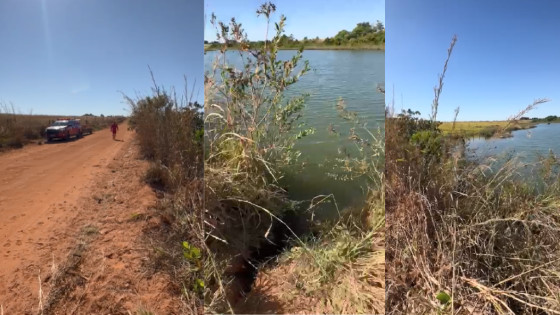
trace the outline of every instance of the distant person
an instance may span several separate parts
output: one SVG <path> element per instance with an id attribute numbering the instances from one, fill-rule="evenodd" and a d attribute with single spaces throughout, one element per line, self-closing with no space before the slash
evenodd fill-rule
<path id="1" fill-rule="evenodd" d="M 118 130 L 118 126 L 116 122 L 117 121 L 114 121 L 110 128 L 111 132 L 112 132 L 113 140 L 116 140 L 116 134 Z"/>

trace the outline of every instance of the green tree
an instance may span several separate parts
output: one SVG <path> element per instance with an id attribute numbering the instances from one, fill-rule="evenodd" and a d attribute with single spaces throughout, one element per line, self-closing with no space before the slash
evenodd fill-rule
<path id="1" fill-rule="evenodd" d="M 377 21 L 377 22 L 375 26 L 375 31 L 380 32 L 385 30 L 385 28 L 382 22 L 378 20 Z"/>

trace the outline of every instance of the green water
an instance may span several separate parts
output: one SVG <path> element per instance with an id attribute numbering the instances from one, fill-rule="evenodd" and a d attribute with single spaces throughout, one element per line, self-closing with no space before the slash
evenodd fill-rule
<path id="1" fill-rule="evenodd" d="M 357 135 L 365 136 L 360 126 L 365 122 L 368 130 L 375 131 L 379 128 L 384 129 L 384 95 L 376 91 L 378 84 L 384 85 L 385 65 L 385 53 L 378 51 L 338 51 L 317 50 L 304 52 L 303 57 L 310 62 L 311 71 L 292 87 L 290 94 L 310 93 L 302 119 L 308 126 L 316 129 L 315 134 L 305 137 L 298 142 L 297 147 L 302 153 L 300 158 L 305 166 L 302 170 L 288 172 L 281 184 L 286 187 L 291 198 L 302 202 L 303 208 L 315 196 L 333 194 L 340 210 L 350 206 L 358 206 L 365 200 L 365 181 L 361 179 L 350 181 L 341 181 L 328 174 L 342 171 L 333 167 L 335 159 L 344 157 L 345 152 L 352 154 L 356 153 L 355 146 L 348 138 L 350 128 L 355 128 Z M 339 98 L 344 99 L 348 111 L 356 112 L 362 124 L 357 126 L 341 118 L 335 108 Z M 336 208 L 332 202 L 316 209 L 316 218 L 328 218 L 337 215 Z M 207 52 L 205 56 L 205 67 L 208 71 L 218 52 Z M 295 51 L 279 51 L 279 58 L 286 60 L 293 55 Z M 239 65 L 239 56 L 233 53 L 227 56 L 228 62 Z M 331 123 L 338 135 L 328 132 Z"/>

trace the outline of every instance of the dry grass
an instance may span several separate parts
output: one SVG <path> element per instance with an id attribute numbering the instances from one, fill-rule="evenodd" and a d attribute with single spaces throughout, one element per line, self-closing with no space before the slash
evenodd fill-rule
<path id="1" fill-rule="evenodd" d="M 560 247 L 556 239 L 560 238 L 559 186 L 560 178 L 557 173 L 548 173 L 546 177 L 535 172 L 535 178 L 519 177 L 520 165 L 513 160 L 498 164 L 491 160 L 480 163 L 469 162 L 461 153 L 465 142 L 443 135 L 434 119 L 427 122 L 409 115 L 387 119 L 386 162 L 387 184 L 386 188 L 387 256 L 387 310 L 392 314 L 560 314 L 560 300 L 558 294 L 560 287 Z M 543 182 L 544 188 L 536 190 L 536 180 Z M 538 99 L 529 109 L 542 101 Z"/>

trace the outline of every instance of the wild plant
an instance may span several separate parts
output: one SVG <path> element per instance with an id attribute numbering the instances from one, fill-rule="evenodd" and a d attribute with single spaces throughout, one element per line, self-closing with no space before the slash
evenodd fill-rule
<path id="1" fill-rule="evenodd" d="M 274 36 L 268 40 L 271 17 L 277 7 L 269 1 L 258 8 L 256 16 L 264 16 L 266 23 L 265 44 L 256 48 L 252 48 L 241 25 L 234 18 L 227 24 L 218 20 L 213 13 L 211 21 L 217 32 L 217 37 L 221 44 L 221 49 L 212 67 L 205 76 L 205 189 L 206 211 L 205 226 L 208 248 L 208 275 L 207 306 L 224 305 L 225 293 L 223 284 L 228 275 L 224 270 L 234 269 L 241 261 L 250 259 L 250 251 L 259 248 L 262 242 L 268 240 L 274 242 L 269 236 L 273 224 L 279 224 L 283 212 L 290 210 L 292 206 L 279 182 L 283 175 L 283 167 L 296 164 L 299 153 L 294 147 L 297 140 L 312 133 L 313 129 L 307 128 L 300 122 L 305 104 L 306 95 L 289 96 L 288 92 L 309 70 L 308 62 L 303 59 L 302 50 L 297 51 L 290 59 L 281 60 L 278 54 L 280 41 L 284 33 L 286 19 L 283 15 L 274 25 Z M 229 50 L 234 42 L 236 50 Z M 236 57 L 241 66 L 235 66 Z M 235 256 L 241 257 L 234 263 Z"/>

